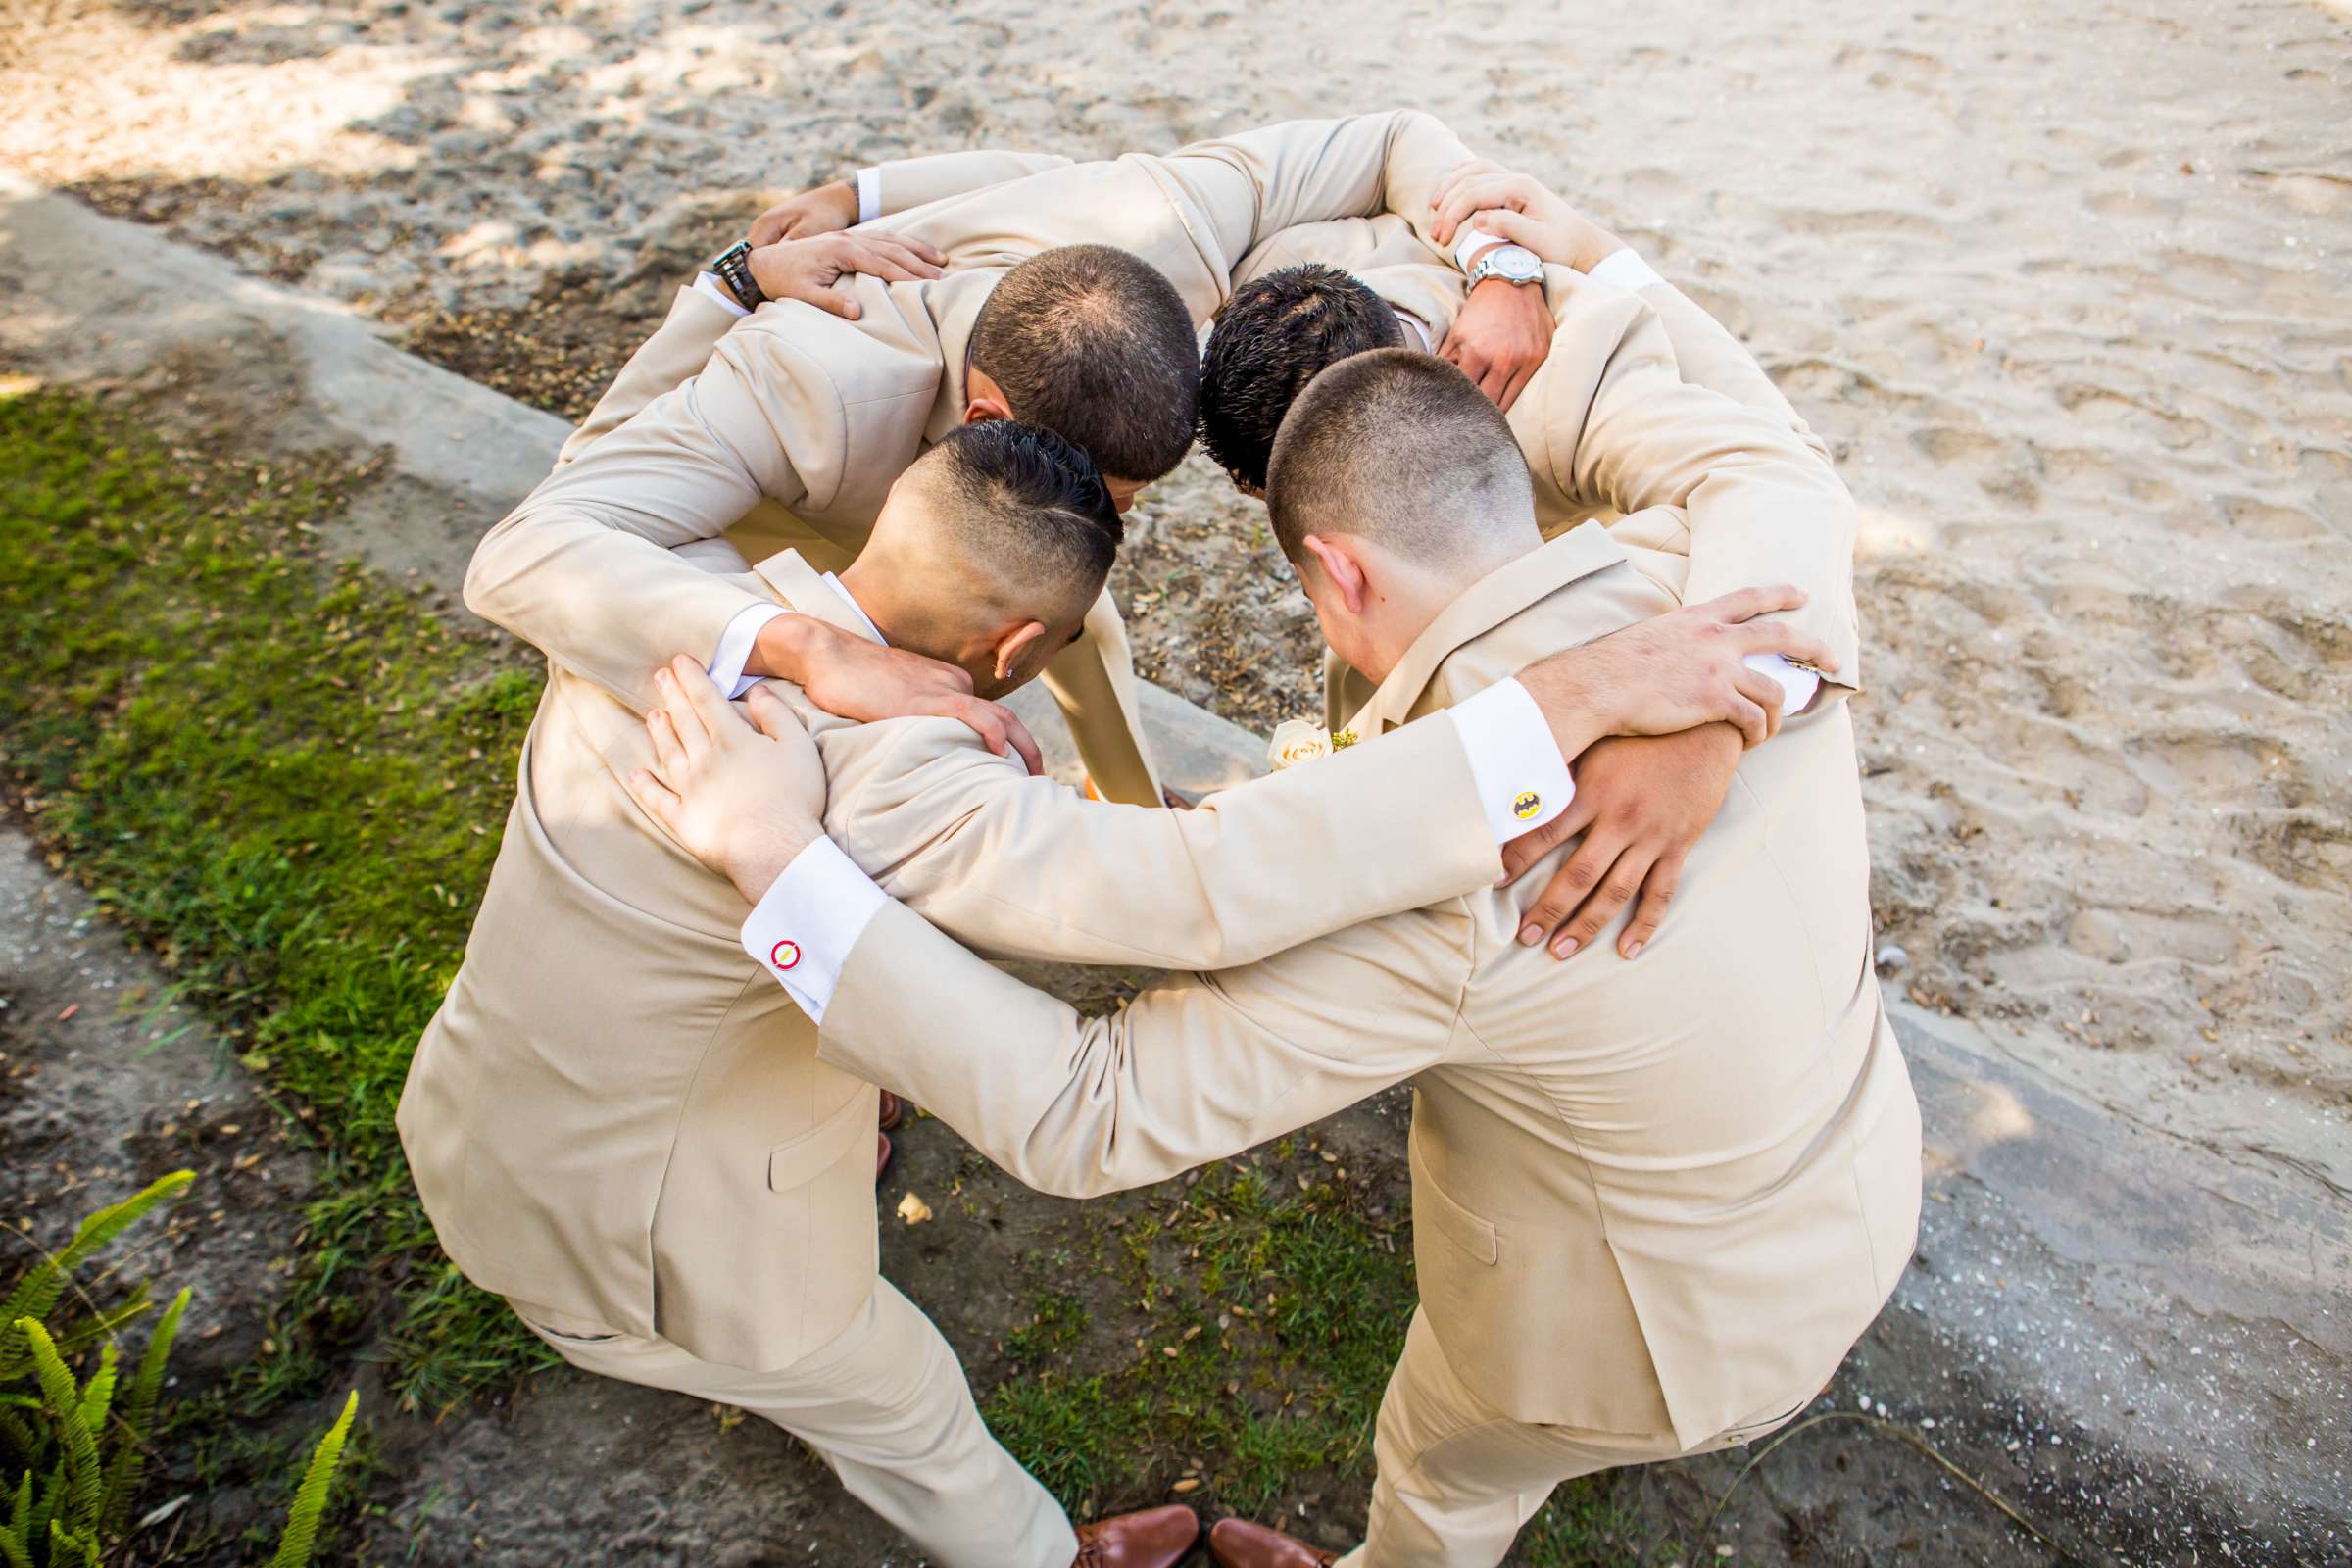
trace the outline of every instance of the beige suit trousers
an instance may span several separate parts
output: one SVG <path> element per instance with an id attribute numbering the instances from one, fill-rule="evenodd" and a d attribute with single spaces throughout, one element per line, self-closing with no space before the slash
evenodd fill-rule
<path id="1" fill-rule="evenodd" d="M 1076 1537 L 1061 1506 L 991 1437 L 975 1406 L 960 1364 L 931 1320 L 884 1279 L 856 1322 L 835 1340 L 781 1371 L 760 1372 L 709 1363 L 662 1340 L 624 1335 L 593 1336 L 558 1332 L 542 1326 L 527 1303 L 511 1302 L 525 1324 L 574 1365 L 596 1374 L 732 1405 L 772 1422 L 808 1443 L 833 1467 L 846 1489 L 946 1568 L 1069 1568 L 1076 1552 Z"/>
<path id="2" fill-rule="evenodd" d="M 1518 1533 L 1561 1482 L 1615 1467 L 1706 1452 L 1756 1440 L 1787 1422 L 1796 1410 L 1770 1414 L 1685 1449 L 1669 1429 L 1650 1434 L 1613 1434 L 1520 1422 L 1495 1409 L 1465 1386 L 1448 1365 L 1423 1311 L 1416 1307 L 1403 1351 L 1379 1407 L 1375 1437 L 1377 1475 L 1363 1544 L 1340 1559 L 1338 1568 L 1490 1568 L 1502 1561 Z"/>

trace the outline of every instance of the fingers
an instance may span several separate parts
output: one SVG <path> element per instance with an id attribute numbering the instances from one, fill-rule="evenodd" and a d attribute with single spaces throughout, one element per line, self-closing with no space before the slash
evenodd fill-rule
<path id="1" fill-rule="evenodd" d="M 1037 742 L 1020 719 L 1008 709 L 1000 709 L 1008 740 L 1030 776 L 1041 776 L 1044 772 L 1041 751 Z"/>
<path id="2" fill-rule="evenodd" d="M 1539 226 L 1524 214 L 1510 207 L 1495 206 L 1480 209 L 1469 216 L 1468 226 L 1497 238 L 1541 252 L 1538 242 L 1540 235 Z"/>
<path id="3" fill-rule="evenodd" d="M 661 708 L 673 729 L 689 762 L 710 744 L 709 729 L 696 709 L 680 677 L 680 667 L 686 667 L 697 678 L 708 683 L 708 677 L 681 656 L 673 663 L 656 672 L 656 682 Z"/>
<path id="4" fill-rule="evenodd" d="M 1761 710 L 1760 736 L 1746 743 L 1751 747 L 1777 734 L 1786 691 L 1779 681 L 1765 672 L 1749 669 L 1742 665 L 1735 672 L 1733 684 L 1740 696 Z M 1743 735 L 1748 726 L 1742 724 Z"/>
<path id="5" fill-rule="evenodd" d="M 1745 655 L 1776 654 L 1834 673 L 1837 662 L 1828 642 L 1788 621 L 1747 621 L 1734 627 L 1735 645 Z"/>
<path id="6" fill-rule="evenodd" d="M 1500 361 L 1490 361 L 1484 367 L 1478 380 L 1480 391 L 1500 410 L 1508 406 L 1502 401 L 1512 378 L 1512 367 Z"/>
<path id="7" fill-rule="evenodd" d="M 1433 236 L 1442 244 L 1453 243 L 1456 229 L 1467 220 L 1474 226 L 1485 229 L 1487 225 L 1475 221 L 1474 216 L 1484 210 L 1509 207 L 1513 200 L 1509 175 L 1498 172 L 1473 174 L 1457 181 L 1443 193 L 1436 205 L 1436 217 L 1432 226 Z"/>
<path id="8" fill-rule="evenodd" d="M 746 705 L 754 726 L 770 739 L 778 741 L 797 740 L 806 737 L 806 729 L 788 705 L 765 684 L 753 688 Z"/>
<path id="9" fill-rule="evenodd" d="M 1605 929 L 1614 922 L 1643 884 L 1655 860 L 1654 851 L 1638 842 L 1629 842 L 1566 924 L 1555 932 L 1549 948 L 1555 957 L 1564 958 L 1591 948 Z"/>
<path id="10" fill-rule="evenodd" d="M 1725 712 L 1719 715 L 1741 733 L 1743 748 L 1751 749 L 1763 743 L 1770 736 L 1770 719 L 1764 708 L 1738 688 L 1735 681 L 1735 689 L 1728 699 Z"/>
<path id="11" fill-rule="evenodd" d="M 666 779 L 682 779 L 686 771 L 687 759 L 674 726 L 665 709 L 657 706 L 646 714 L 645 725 L 654 749 L 657 769 Z"/>
<path id="12" fill-rule="evenodd" d="M 786 207 L 780 206 L 761 213 L 752 223 L 747 235 L 750 244 L 756 249 L 772 244 L 785 237 L 788 217 Z"/>
<path id="13" fill-rule="evenodd" d="M 676 689 L 683 693 L 685 703 L 708 737 L 722 737 L 742 722 L 703 666 L 682 654 L 673 660 L 671 666 Z M 692 735 L 681 725 L 681 733 L 692 746 Z"/>
<path id="14" fill-rule="evenodd" d="M 1619 953 L 1627 959 L 1638 957 L 1664 920 L 1687 857 L 1683 851 L 1659 857 L 1643 883 L 1641 902 L 1619 944 Z"/>
<path id="15" fill-rule="evenodd" d="M 941 267 L 918 254 L 906 243 L 890 236 L 868 234 L 845 242 L 841 263 L 850 269 L 891 281 L 912 281 L 936 278 L 944 274 Z"/>
<path id="16" fill-rule="evenodd" d="M 808 297 L 812 302 L 848 320 L 856 320 L 861 318 L 861 307 L 857 300 L 849 277 L 845 275 L 828 287 L 812 291 Z"/>
<path id="17" fill-rule="evenodd" d="M 947 260 L 946 254 L 928 242 L 915 237 L 878 231 L 861 233 L 859 240 L 889 251 L 917 277 L 928 278 L 942 275 Z"/>
<path id="18" fill-rule="evenodd" d="M 626 780 L 626 786 L 631 796 L 644 810 L 666 829 L 672 828 L 680 803 L 677 795 L 645 769 L 632 771 Z"/>
<path id="19" fill-rule="evenodd" d="M 1567 808 L 1549 822 L 1511 841 L 1503 847 L 1501 857 L 1504 871 L 1496 886 L 1513 885 L 1560 844 L 1589 826 L 1594 814 L 1585 792 L 1579 792 Z"/>
<path id="20" fill-rule="evenodd" d="M 1518 939 L 1523 946 L 1535 947 L 1566 923 L 1572 911 L 1581 907 L 1614 866 L 1627 845 L 1622 833 L 1597 831 L 1591 833 L 1550 879 L 1536 903 L 1522 918 Z M 1564 934 L 1551 946 L 1555 956 L 1568 957 L 1581 945 Z"/>
<path id="21" fill-rule="evenodd" d="M 1507 414 L 1543 364 L 1538 360 L 1521 367 L 1511 374 L 1497 405 L 1500 411 Z"/>
<path id="22" fill-rule="evenodd" d="M 1724 621 L 1734 623 L 1743 622 L 1765 613 L 1799 609 L 1807 602 L 1807 595 L 1793 584 L 1782 584 L 1744 588 L 1693 607 Z"/>

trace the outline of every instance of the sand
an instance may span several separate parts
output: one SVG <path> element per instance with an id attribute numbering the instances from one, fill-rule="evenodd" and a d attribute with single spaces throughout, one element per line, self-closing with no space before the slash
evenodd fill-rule
<path id="1" fill-rule="evenodd" d="M 1866 516 L 1858 566 L 1869 690 L 1857 709 L 1872 819 L 1876 905 L 1897 991 L 1983 1021 L 2025 1064 L 2128 1115 L 2343 1195 L 2352 1190 L 2352 24 L 2341 10 L 2298 4 L 1824 4 L 1793 8 L 1262 3 L 1246 9 L 1074 4 L 747 3 L 226 5 L 15 1 L 0 36 L 0 161 L 418 331 L 555 408 L 576 402 L 667 291 L 672 271 L 760 200 L 895 153 L 986 143 L 1103 155 L 1286 117 L 1416 102 L 1590 207 L 1741 334 L 1835 448 Z M 1249 723 L 1313 711 L 1312 619 L 1247 540 L 1259 518 L 1195 463 L 1152 500 L 1119 581 L 1147 674 Z"/>

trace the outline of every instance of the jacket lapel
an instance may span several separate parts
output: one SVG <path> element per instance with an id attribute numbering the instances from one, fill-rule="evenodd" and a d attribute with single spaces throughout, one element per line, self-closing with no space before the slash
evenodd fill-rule
<path id="1" fill-rule="evenodd" d="M 787 549 L 758 564 L 753 569 L 790 609 L 817 619 L 859 638 L 874 640 L 873 635 L 838 593 L 795 550 Z"/>
<path id="2" fill-rule="evenodd" d="M 1429 625 L 1348 726 L 1365 740 L 1406 721 L 1446 660 L 1465 645 L 1577 580 L 1626 561 L 1625 553 L 1598 521 L 1588 521 L 1511 562 L 1470 587 Z"/>

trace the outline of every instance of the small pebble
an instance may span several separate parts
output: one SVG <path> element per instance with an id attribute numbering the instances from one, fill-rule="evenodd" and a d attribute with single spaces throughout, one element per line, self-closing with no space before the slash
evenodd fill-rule
<path id="1" fill-rule="evenodd" d="M 1910 960 L 1907 951 L 1899 945 L 1889 943 L 1881 946 L 1876 955 L 1876 966 L 1882 973 L 1896 973 L 1906 968 Z"/>

